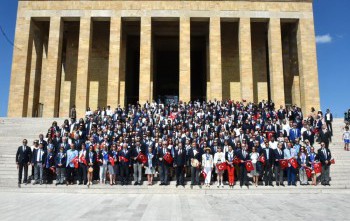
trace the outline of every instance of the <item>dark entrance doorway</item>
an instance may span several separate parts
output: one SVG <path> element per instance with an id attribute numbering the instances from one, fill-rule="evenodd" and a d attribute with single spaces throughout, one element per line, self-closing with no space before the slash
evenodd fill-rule
<path id="1" fill-rule="evenodd" d="M 179 25 L 179 21 L 155 21 L 152 23 L 153 35 L 153 92 L 153 96 L 154 100 L 159 101 L 166 103 L 170 100 L 178 101 L 179 91 Z"/>
<path id="2" fill-rule="evenodd" d="M 121 61 L 126 63 L 120 65 L 125 65 L 125 104 L 136 104 L 139 99 L 139 88 L 140 54 L 140 21 L 123 21 L 122 31 L 121 58 L 125 55 L 125 59 L 121 59 Z M 120 81 L 123 81 L 122 76 Z"/>

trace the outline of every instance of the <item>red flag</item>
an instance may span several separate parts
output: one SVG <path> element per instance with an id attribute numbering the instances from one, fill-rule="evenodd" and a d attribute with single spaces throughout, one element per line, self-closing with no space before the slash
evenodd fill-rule
<path id="1" fill-rule="evenodd" d="M 172 164 L 173 160 L 172 156 L 170 155 L 171 154 L 167 152 L 163 157 L 165 161 L 169 164 Z"/>
<path id="2" fill-rule="evenodd" d="M 266 161 L 265 157 L 262 155 L 257 159 L 264 165 L 265 165 L 265 161 Z"/>
<path id="3" fill-rule="evenodd" d="M 114 158 L 110 156 L 109 155 L 109 160 L 112 166 L 114 166 L 115 165 Z"/>
<path id="4" fill-rule="evenodd" d="M 202 175 L 205 180 L 207 175 L 207 174 L 203 169 L 200 174 Z"/>
<path id="5" fill-rule="evenodd" d="M 77 168 L 79 167 L 79 160 L 77 155 L 75 158 L 72 158 L 74 159 L 70 162 L 74 163 L 74 167 Z"/>
<path id="6" fill-rule="evenodd" d="M 119 156 L 119 161 L 122 162 L 129 162 L 129 161 L 126 157 L 122 156 Z"/>
<path id="7" fill-rule="evenodd" d="M 315 173 L 321 173 L 322 171 L 322 164 L 319 162 L 315 163 L 314 164 L 314 169 Z"/>
<path id="8" fill-rule="evenodd" d="M 274 134 L 274 132 L 270 131 L 268 132 L 266 132 L 266 135 L 269 142 Z"/>
<path id="9" fill-rule="evenodd" d="M 288 161 L 291 165 L 292 166 L 296 169 L 298 166 L 298 164 L 295 158 L 290 158 Z"/>
<path id="10" fill-rule="evenodd" d="M 308 178 L 311 178 L 312 172 L 311 168 L 307 167 L 303 168 L 305 169 L 306 174 Z"/>
<path id="11" fill-rule="evenodd" d="M 87 163 L 84 155 L 82 155 L 80 156 L 80 160 L 83 164 L 87 165 Z"/>
<path id="12" fill-rule="evenodd" d="M 254 168 L 253 164 L 251 160 L 247 160 L 249 161 L 245 161 L 245 165 L 247 172 L 253 171 L 254 169 Z"/>
<path id="13" fill-rule="evenodd" d="M 331 164 L 335 164 L 335 159 L 334 158 L 330 160 Z"/>
<path id="14" fill-rule="evenodd" d="M 219 171 L 223 171 L 227 169 L 227 165 L 225 161 L 224 163 L 218 163 L 216 166 Z"/>
<path id="15" fill-rule="evenodd" d="M 288 160 L 286 159 L 280 159 L 279 162 L 280 168 L 283 170 L 287 168 L 288 166 Z"/>
<path id="16" fill-rule="evenodd" d="M 233 160 L 233 164 L 239 165 L 238 164 L 240 163 L 240 159 L 239 158 L 235 156 Z"/>
<path id="17" fill-rule="evenodd" d="M 140 151 L 137 157 L 137 160 L 143 164 L 145 164 L 147 162 L 147 158 L 146 155 L 141 152 Z"/>

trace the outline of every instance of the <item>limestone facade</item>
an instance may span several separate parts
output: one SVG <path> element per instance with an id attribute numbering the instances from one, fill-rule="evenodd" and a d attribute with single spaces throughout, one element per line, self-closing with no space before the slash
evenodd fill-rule
<path id="1" fill-rule="evenodd" d="M 41 0 L 20 0 L 18 9 L 8 111 L 8 117 L 68 117 L 71 106 L 76 105 L 79 116 L 83 115 L 87 107 L 94 109 L 98 107 L 125 105 L 130 102 L 142 102 L 150 101 L 168 92 L 185 102 L 200 97 L 207 100 L 214 99 L 223 99 L 244 100 L 256 102 L 265 99 L 272 99 L 276 105 L 300 105 L 306 112 L 312 107 L 318 109 L 320 105 L 312 0 L 229 0 L 175 1 L 91 0 L 82 1 L 74 0 L 53 1 Z M 167 73 L 158 73 L 168 66 L 171 80 L 162 88 L 160 83 Z M 169 56 L 170 62 L 164 61 L 164 56 Z M 193 91 L 200 95 L 195 98 Z"/>

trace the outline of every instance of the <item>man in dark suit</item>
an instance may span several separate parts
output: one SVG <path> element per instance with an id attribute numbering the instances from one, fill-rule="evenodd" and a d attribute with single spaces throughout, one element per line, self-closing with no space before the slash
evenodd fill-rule
<path id="1" fill-rule="evenodd" d="M 247 146 L 246 144 L 242 144 L 242 149 L 238 150 L 237 152 L 237 156 L 241 161 L 240 165 L 239 163 L 240 169 L 240 187 L 244 186 L 243 185 L 243 184 L 249 187 L 248 179 L 247 174 L 246 166 L 245 165 L 245 161 L 249 160 L 250 159 L 249 154 L 247 150 Z"/>
<path id="2" fill-rule="evenodd" d="M 145 155 L 146 155 L 146 151 L 141 145 L 139 141 L 137 141 L 134 147 L 132 147 L 131 152 L 131 161 L 133 166 L 134 178 L 134 185 L 141 185 L 142 179 L 142 163 L 137 160 L 137 158 L 140 153 L 140 152 Z M 136 139 L 139 140 L 138 138 Z"/>
<path id="3" fill-rule="evenodd" d="M 130 158 L 130 151 L 126 148 L 128 148 L 128 144 L 126 143 L 123 144 L 123 149 L 119 151 L 119 157 L 120 175 L 121 185 L 128 185 L 129 181 L 129 168 L 131 167 Z"/>
<path id="4" fill-rule="evenodd" d="M 333 135 L 332 123 L 333 121 L 333 116 L 329 109 L 327 109 L 326 112 L 325 116 L 325 120 L 327 128 L 327 129 L 330 133 L 332 137 Z"/>
<path id="5" fill-rule="evenodd" d="M 159 167 L 160 179 L 160 185 L 168 185 L 168 173 L 170 165 L 169 163 L 164 160 L 164 156 L 168 153 L 169 153 L 169 149 L 166 147 L 168 146 L 166 141 L 163 141 L 162 144 L 162 148 L 159 149 L 158 152 Z"/>
<path id="6" fill-rule="evenodd" d="M 265 158 L 264 175 L 263 175 L 265 183 L 265 186 L 269 186 L 267 185 L 273 186 L 272 181 L 273 177 L 272 173 L 272 167 L 275 161 L 274 158 L 274 153 L 272 148 L 268 147 L 267 147 L 263 149 L 262 154 Z"/>
<path id="7" fill-rule="evenodd" d="M 326 148 L 325 143 L 323 142 L 321 142 L 321 147 L 318 151 L 318 155 L 317 155 L 322 165 L 321 180 L 321 184 L 324 185 L 329 185 L 330 187 L 330 182 L 329 184 L 330 179 L 329 175 L 331 162 L 330 161 L 332 158 L 329 148 Z"/>
<path id="8" fill-rule="evenodd" d="M 274 150 L 274 156 L 275 162 L 274 169 L 276 184 L 278 187 L 279 185 L 284 186 L 283 181 L 284 170 L 282 170 L 279 164 L 279 160 L 284 159 L 283 145 L 282 143 L 278 143 L 277 147 L 278 148 Z"/>
<path id="9" fill-rule="evenodd" d="M 47 145 L 48 145 L 47 141 L 44 140 L 44 138 L 43 134 L 40 134 L 39 137 L 39 145 L 42 144 L 43 144 L 43 150 L 46 151 L 47 149 Z"/>
<path id="10" fill-rule="evenodd" d="M 328 149 L 331 138 L 331 134 L 327 129 L 325 125 L 323 125 L 321 131 L 319 133 L 319 140 L 321 144 L 323 142 L 325 144 L 325 148 L 327 148 Z"/>
<path id="11" fill-rule="evenodd" d="M 182 148 L 182 144 L 180 143 L 179 142 L 178 149 L 179 150 L 175 150 L 174 155 L 174 166 L 176 170 L 176 177 L 177 179 L 176 186 L 180 185 L 184 186 L 184 170 L 186 162 L 186 151 Z"/>
<path id="12" fill-rule="evenodd" d="M 16 155 L 16 162 L 18 170 L 18 184 L 19 188 L 22 181 L 22 172 L 24 168 L 24 176 L 23 183 L 27 184 L 28 180 L 27 181 L 28 175 L 28 165 L 30 164 L 32 152 L 29 146 L 27 146 L 27 141 L 25 138 L 22 143 L 23 143 L 23 145 L 18 147 L 18 149 Z"/>
<path id="13" fill-rule="evenodd" d="M 46 151 L 43 150 L 44 146 L 44 144 L 43 143 L 39 144 L 39 149 L 34 149 L 32 157 L 32 165 L 34 165 L 34 177 L 35 181 L 34 181 L 33 185 L 40 183 L 40 185 L 43 184 L 43 170 L 45 166 L 46 158 Z"/>

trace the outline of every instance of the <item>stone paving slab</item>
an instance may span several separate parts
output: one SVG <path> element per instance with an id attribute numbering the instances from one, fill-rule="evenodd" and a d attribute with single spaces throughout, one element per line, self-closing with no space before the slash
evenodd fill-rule
<path id="1" fill-rule="evenodd" d="M 229 195 L 216 194 L 200 195 L 158 194 L 125 194 L 121 195 L 111 194 L 96 194 L 40 193 L 0 192 L 0 208 L 1 220 L 105 220 L 210 220 L 277 220 L 349 220 L 350 212 L 350 191 L 340 191 L 340 192 L 309 194 L 269 194 L 271 195 L 249 193 L 245 194 Z"/>

